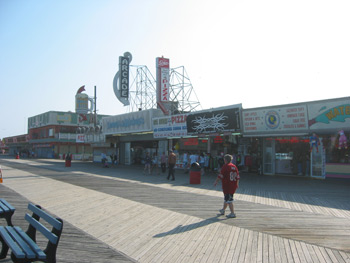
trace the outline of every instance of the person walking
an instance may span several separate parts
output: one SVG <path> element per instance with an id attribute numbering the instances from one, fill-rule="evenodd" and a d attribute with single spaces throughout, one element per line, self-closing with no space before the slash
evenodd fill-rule
<path id="1" fill-rule="evenodd" d="M 115 156 L 113 152 L 110 156 L 112 168 L 114 166 Z"/>
<path id="2" fill-rule="evenodd" d="M 183 155 L 183 163 L 184 173 L 188 173 L 188 163 L 189 157 L 187 152 L 186 151 Z"/>
<path id="3" fill-rule="evenodd" d="M 148 169 L 148 174 L 151 174 L 151 161 L 152 161 L 150 156 L 148 151 L 147 153 L 146 151 L 145 164 L 145 165 L 143 173 L 145 174 L 145 173 Z"/>
<path id="4" fill-rule="evenodd" d="M 152 161 L 152 165 L 151 172 L 153 175 L 153 171 L 158 175 L 159 175 L 158 166 L 158 157 L 156 153 L 154 153 L 153 156 Z"/>
<path id="5" fill-rule="evenodd" d="M 165 173 L 166 171 L 166 156 L 164 151 L 161 156 L 161 167 L 162 173 Z"/>
<path id="6" fill-rule="evenodd" d="M 231 212 L 231 213 L 226 216 L 229 218 L 235 218 L 236 216 L 234 212 L 233 199 L 234 201 L 233 196 L 235 192 L 239 185 L 239 182 L 240 178 L 238 168 L 231 162 L 232 160 L 232 156 L 227 154 L 224 157 L 224 165 L 222 166 L 220 174 L 219 174 L 214 183 L 215 187 L 220 180 L 222 181 L 222 188 L 224 195 L 224 201 L 223 208 L 219 211 L 221 215 L 224 215 L 226 209 L 228 205 Z"/>
<path id="7" fill-rule="evenodd" d="M 174 181 L 175 179 L 175 174 L 174 176 L 175 171 L 174 169 L 176 162 L 176 156 L 174 152 L 172 151 L 174 150 L 170 150 L 169 152 L 168 161 L 168 166 L 169 170 L 167 179 L 169 180 L 170 176 L 172 176 L 172 179 L 170 180 Z"/>

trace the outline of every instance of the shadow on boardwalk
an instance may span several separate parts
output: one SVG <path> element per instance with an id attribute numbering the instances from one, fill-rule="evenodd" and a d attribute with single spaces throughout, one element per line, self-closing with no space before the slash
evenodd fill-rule
<path id="1" fill-rule="evenodd" d="M 200 221 L 201 222 L 194 223 L 187 225 L 180 225 L 171 230 L 155 235 L 152 237 L 158 238 L 166 236 L 179 234 L 182 233 L 210 225 L 211 224 L 220 222 L 226 220 L 226 218 L 218 218 L 222 215 L 218 214 L 217 216 Z"/>

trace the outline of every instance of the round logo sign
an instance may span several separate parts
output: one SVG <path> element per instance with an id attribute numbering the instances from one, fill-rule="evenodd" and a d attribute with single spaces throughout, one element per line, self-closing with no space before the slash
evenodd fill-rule
<path id="1" fill-rule="evenodd" d="M 279 114 L 276 111 L 272 110 L 268 112 L 267 113 L 265 117 L 265 122 L 268 128 L 275 129 L 279 126 L 280 120 Z"/>

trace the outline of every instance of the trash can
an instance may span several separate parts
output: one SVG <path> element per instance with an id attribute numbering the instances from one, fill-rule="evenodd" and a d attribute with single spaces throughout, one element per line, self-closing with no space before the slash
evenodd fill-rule
<path id="1" fill-rule="evenodd" d="M 190 169 L 190 184 L 200 184 L 201 180 L 201 168 L 199 164 L 200 163 L 194 162 L 196 163 L 192 163 Z"/>
<path id="2" fill-rule="evenodd" d="M 71 160 L 67 160 L 66 158 L 65 163 L 65 167 L 71 167 Z"/>
<path id="3" fill-rule="evenodd" d="M 65 167 L 71 167 L 71 162 L 72 158 L 70 154 L 67 154 L 67 155 L 65 159 Z"/>

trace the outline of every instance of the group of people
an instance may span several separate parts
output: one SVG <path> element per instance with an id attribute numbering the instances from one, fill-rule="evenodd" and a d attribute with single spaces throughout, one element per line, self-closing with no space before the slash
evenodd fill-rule
<path id="1" fill-rule="evenodd" d="M 183 155 L 183 166 L 185 173 L 188 173 L 189 169 L 192 167 L 194 163 L 198 163 L 201 169 L 201 175 L 203 175 L 210 170 L 210 161 L 211 157 L 209 153 L 208 154 L 203 152 L 201 153 L 192 152 L 190 153 L 185 152 Z M 224 160 L 223 155 L 220 155 L 218 159 L 218 168 L 222 167 L 224 163 Z"/>
<path id="2" fill-rule="evenodd" d="M 167 179 L 175 180 L 175 170 L 174 170 L 176 163 L 176 154 L 171 150 L 169 150 L 169 154 L 170 155 L 166 156 L 164 151 L 160 157 L 161 165 L 161 169 L 162 173 L 165 173 L 167 165 L 168 163 L 168 170 L 169 170 Z M 144 160 L 145 164 L 143 172 L 144 174 L 148 171 L 148 174 L 152 174 L 154 172 L 158 174 L 159 174 L 158 165 L 158 157 L 156 153 L 153 153 L 153 156 L 151 157 L 149 152 L 146 152 L 146 155 Z"/>
<path id="3" fill-rule="evenodd" d="M 149 152 L 146 152 L 146 155 L 144 161 L 145 162 L 144 173 L 148 171 L 148 174 L 152 174 L 154 170 L 157 174 L 159 174 L 158 167 L 158 157 L 156 153 L 154 153 L 152 157 L 150 156 Z"/>
<path id="4" fill-rule="evenodd" d="M 103 151 L 101 154 L 101 158 L 102 166 L 105 168 L 109 168 L 107 156 Z M 113 153 L 108 157 L 110 157 L 112 166 L 115 164 L 117 164 L 117 155 Z"/>

